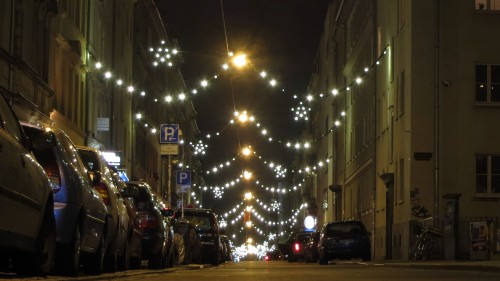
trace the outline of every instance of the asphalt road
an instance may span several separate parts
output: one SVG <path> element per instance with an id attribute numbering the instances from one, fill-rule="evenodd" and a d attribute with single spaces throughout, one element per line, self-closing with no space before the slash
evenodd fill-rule
<path id="1" fill-rule="evenodd" d="M 216 267 L 196 265 L 176 267 L 163 270 L 150 270 L 144 269 L 93 276 L 82 275 L 77 278 L 64 278 L 56 276 L 50 276 L 46 278 L 21 278 L 8 274 L 0 274 L 0 279 L 13 280 L 122 280 L 130 281 L 135 280 L 141 280 L 196 281 L 262 281 L 266 280 L 279 281 L 318 281 L 329 280 L 342 281 L 365 280 L 369 281 L 406 280 L 414 281 L 419 280 L 432 281 L 436 280 L 471 281 L 500 281 L 500 272 L 473 271 L 469 270 L 431 269 L 409 267 L 395 267 L 374 263 L 348 262 L 338 262 L 323 266 L 316 264 L 308 264 L 300 262 L 290 263 L 283 261 L 273 261 L 269 262 L 257 261 L 235 263 L 227 263 Z"/>

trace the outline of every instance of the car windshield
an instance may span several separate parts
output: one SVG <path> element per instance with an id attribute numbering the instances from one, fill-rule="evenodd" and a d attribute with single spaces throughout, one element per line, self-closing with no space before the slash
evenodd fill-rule
<path id="1" fill-rule="evenodd" d="M 191 222 L 196 225 L 197 228 L 207 230 L 211 228 L 211 225 L 210 218 L 206 217 L 194 216 L 186 216 L 185 214 L 184 219 L 185 219 Z"/>
<path id="2" fill-rule="evenodd" d="M 297 235 L 297 239 L 296 237 L 297 242 L 302 242 L 300 243 L 307 242 L 309 240 L 310 234 L 301 234 Z"/>
<path id="3" fill-rule="evenodd" d="M 324 232 L 328 235 L 344 233 L 360 233 L 364 232 L 360 224 L 356 223 L 335 223 L 327 226 Z"/>

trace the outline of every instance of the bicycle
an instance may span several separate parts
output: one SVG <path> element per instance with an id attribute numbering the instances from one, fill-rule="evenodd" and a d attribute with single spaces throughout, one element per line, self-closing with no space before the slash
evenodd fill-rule
<path id="1" fill-rule="evenodd" d="M 436 246 L 436 242 L 437 238 L 441 237 L 443 233 L 441 229 L 437 227 L 433 226 L 427 226 L 425 227 L 419 224 L 418 223 L 415 227 L 416 236 L 416 240 L 413 246 L 410 251 L 409 255 L 411 260 L 426 260 L 432 255 L 434 250 Z"/>

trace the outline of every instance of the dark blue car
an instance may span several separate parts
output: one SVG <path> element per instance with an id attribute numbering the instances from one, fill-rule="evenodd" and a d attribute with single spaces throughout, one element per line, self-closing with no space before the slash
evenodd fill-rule
<path id="1" fill-rule="evenodd" d="M 327 264 L 329 260 L 338 259 L 349 259 L 360 258 L 364 261 L 368 261 L 371 260 L 370 234 L 361 221 L 340 221 L 327 223 L 321 228 L 320 239 L 318 245 L 319 263 L 323 265 Z"/>

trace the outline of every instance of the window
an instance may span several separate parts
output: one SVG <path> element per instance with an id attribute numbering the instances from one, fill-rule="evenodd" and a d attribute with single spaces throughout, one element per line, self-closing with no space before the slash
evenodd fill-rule
<path id="1" fill-rule="evenodd" d="M 396 194 L 395 198 L 397 198 L 397 202 L 400 203 L 402 203 L 404 199 L 403 195 L 404 195 L 405 175 L 405 165 L 404 158 L 400 158 L 399 161 L 399 172 L 398 187 L 396 191 Z"/>
<path id="2" fill-rule="evenodd" d="M 477 64 L 475 68 L 476 84 L 475 98 L 476 102 L 493 103 L 500 102 L 500 65 L 492 64 Z"/>
<path id="3" fill-rule="evenodd" d="M 398 113 L 400 116 L 404 113 L 405 105 L 405 71 L 402 71 L 400 74 L 398 86 Z"/>
<path id="4" fill-rule="evenodd" d="M 500 0 L 475 0 L 475 9 L 477 10 L 486 11 L 490 10 L 491 11 L 500 11 Z"/>
<path id="5" fill-rule="evenodd" d="M 484 155 L 476 155 L 476 193 L 487 194 L 500 194 L 500 155 Z"/>

